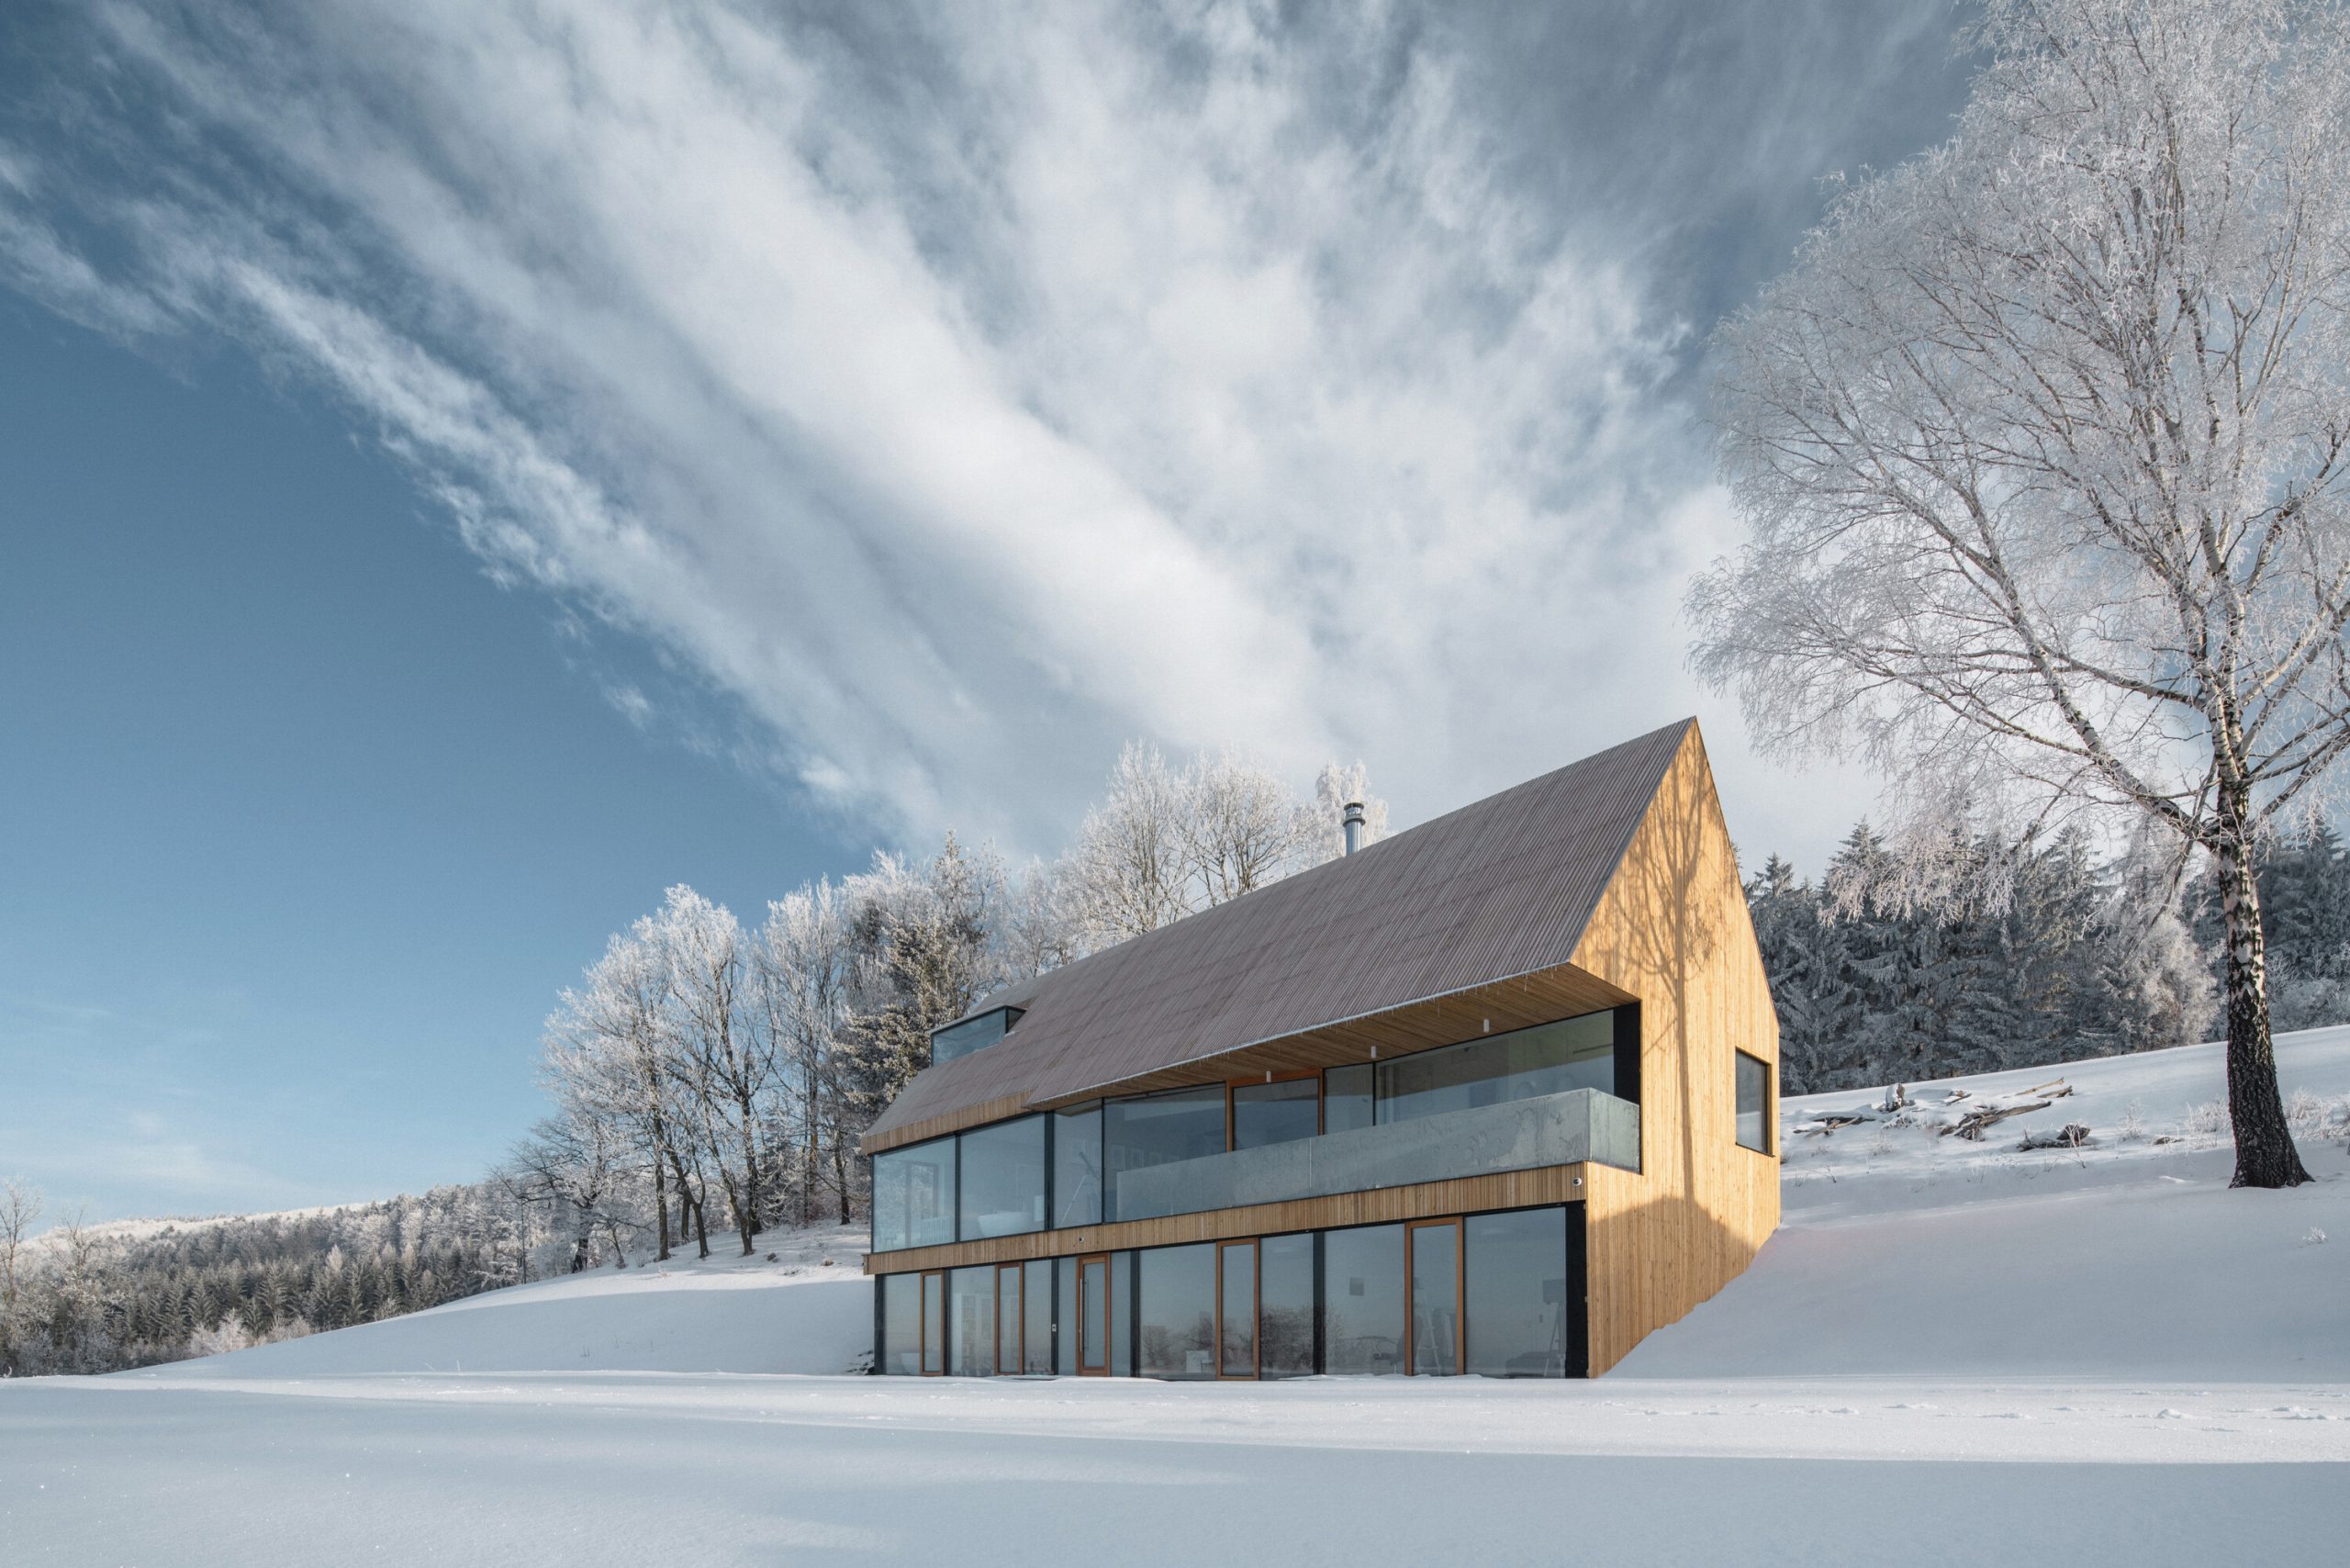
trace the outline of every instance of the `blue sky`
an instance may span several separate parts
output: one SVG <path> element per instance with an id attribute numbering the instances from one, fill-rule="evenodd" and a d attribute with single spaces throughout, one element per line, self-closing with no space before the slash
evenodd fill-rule
<path id="1" fill-rule="evenodd" d="M 1322 760 L 1360 757 L 1405 824 L 1692 711 L 1705 720 L 1740 843 L 1812 862 L 1871 798 L 1856 775 L 1785 773 L 1749 755 L 1733 713 L 1682 673 L 1681 584 L 1736 536 L 1698 425 L 1706 330 L 1786 258 L 1837 171 L 1895 161 L 1943 135 L 1964 86 L 1946 4 L 1034 7 L 532 6 L 483 0 L 176 6 L 13 7 L 0 33 L 0 1162 L 95 1215 L 293 1205 L 471 1178 L 532 1118 L 537 1022 L 604 938 L 682 879 L 738 907 L 953 825 L 1021 854 L 1059 846 L 1125 738 L 1241 746 L 1303 781 Z"/>

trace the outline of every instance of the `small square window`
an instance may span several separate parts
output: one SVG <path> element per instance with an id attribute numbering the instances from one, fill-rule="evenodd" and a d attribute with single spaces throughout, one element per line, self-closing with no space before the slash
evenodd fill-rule
<path id="1" fill-rule="evenodd" d="M 1742 1051 L 1735 1052 L 1736 1091 L 1736 1140 L 1740 1146 L 1766 1154 L 1770 1152 L 1768 1120 L 1770 1109 L 1772 1070 L 1769 1064 Z"/>

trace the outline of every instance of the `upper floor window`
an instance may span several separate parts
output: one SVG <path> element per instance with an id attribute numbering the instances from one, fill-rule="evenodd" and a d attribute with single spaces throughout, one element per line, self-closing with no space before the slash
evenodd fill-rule
<path id="1" fill-rule="evenodd" d="M 1024 1009 L 1007 1006 L 991 1010 L 939 1028 L 931 1035 L 933 1063 L 948 1061 L 976 1052 L 1002 1039 L 1024 1014 Z"/>
<path id="2" fill-rule="evenodd" d="M 1603 1012 L 1472 1040 L 1463 1044 L 1416 1053 L 1379 1064 L 1377 1122 L 1383 1124 L 1586 1088 L 1614 1092 L 1614 1012 Z"/>
<path id="3" fill-rule="evenodd" d="M 1766 1154 L 1770 1152 L 1769 1134 L 1771 1065 L 1740 1050 L 1735 1053 L 1736 1141 L 1742 1147 Z"/>

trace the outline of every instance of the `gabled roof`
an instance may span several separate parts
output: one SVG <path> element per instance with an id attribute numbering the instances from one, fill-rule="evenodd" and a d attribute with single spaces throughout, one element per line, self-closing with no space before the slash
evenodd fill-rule
<path id="1" fill-rule="evenodd" d="M 868 1150 L 902 1141 L 892 1131 L 987 1109 L 986 1119 L 1074 1099 L 1147 1074 L 1303 1032 L 1568 963 L 1666 772 L 1696 725 L 1691 718 L 1614 747 L 1239 898 L 988 997 L 977 1011 L 1014 1004 L 1026 1012 L 1001 1043 L 918 1073 L 867 1134 Z"/>

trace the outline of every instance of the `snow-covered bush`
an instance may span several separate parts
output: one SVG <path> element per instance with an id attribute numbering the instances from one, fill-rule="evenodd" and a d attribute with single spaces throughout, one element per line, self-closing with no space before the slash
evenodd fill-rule
<path id="1" fill-rule="evenodd" d="M 2126 1103 L 2118 1120 L 2117 1130 L 2119 1140 L 2125 1142 L 2143 1141 L 2146 1136 L 2146 1128 L 2143 1114 L 2142 1102 L 2133 1096 Z"/>

